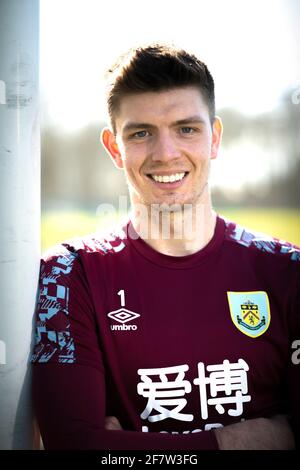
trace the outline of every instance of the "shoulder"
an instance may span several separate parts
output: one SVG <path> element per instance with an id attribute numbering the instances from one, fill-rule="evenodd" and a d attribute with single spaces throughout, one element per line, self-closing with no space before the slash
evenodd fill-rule
<path id="1" fill-rule="evenodd" d="M 240 246 L 244 247 L 250 251 L 248 252 L 265 253 L 271 255 L 274 257 L 295 262 L 300 262 L 300 247 L 294 244 L 284 240 L 276 238 L 267 234 L 251 230 L 223 217 L 225 224 L 225 241 Z"/>
<path id="2" fill-rule="evenodd" d="M 126 232 L 125 227 L 115 227 L 104 232 L 90 234 L 83 237 L 76 237 L 69 239 L 46 250 L 42 256 L 42 262 L 45 264 L 58 263 L 70 268 L 77 258 L 83 255 L 96 253 L 103 256 L 109 253 L 117 253 L 125 248 Z"/>

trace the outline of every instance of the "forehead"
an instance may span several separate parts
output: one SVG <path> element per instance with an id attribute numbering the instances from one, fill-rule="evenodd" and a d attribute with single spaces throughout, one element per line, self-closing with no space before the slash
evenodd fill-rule
<path id="1" fill-rule="evenodd" d="M 209 112 L 208 107 L 202 95 L 200 90 L 195 87 L 181 87 L 165 91 L 140 93 L 127 95 L 122 98 L 120 103 L 119 110 L 116 117 L 116 124 L 119 131 L 131 122 L 148 122 L 149 124 L 158 125 L 182 119 L 184 119 L 189 116 L 197 115 L 201 116 L 203 120 L 209 120 Z"/>

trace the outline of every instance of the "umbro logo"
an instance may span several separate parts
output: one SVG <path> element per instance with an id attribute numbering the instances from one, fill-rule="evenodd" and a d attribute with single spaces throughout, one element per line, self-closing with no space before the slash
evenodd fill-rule
<path id="1" fill-rule="evenodd" d="M 121 303 L 122 307 L 119 309 L 108 313 L 107 316 L 112 319 L 120 323 L 120 325 L 116 324 L 110 326 L 111 330 L 137 330 L 137 326 L 135 325 L 127 325 L 126 323 L 130 322 L 134 320 L 139 317 L 141 315 L 137 313 L 127 309 L 123 306 L 125 303 L 125 295 L 123 290 L 118 292 L 119 296 L 121 293 Z"/>
<path id="2" fill-rule="evenodd" d="M 134 325 L 125 325 L 125 323 L 129 322 L 139 317 L 140 317 L 140 315 L 124 308 L 122 308 L 115 311 L 110 312 L 107 316 L 120 323 L 122 324 L 120 325 L 111 325 L 111 329 L 114 330 L 136 330 L 138 326 Z"/>

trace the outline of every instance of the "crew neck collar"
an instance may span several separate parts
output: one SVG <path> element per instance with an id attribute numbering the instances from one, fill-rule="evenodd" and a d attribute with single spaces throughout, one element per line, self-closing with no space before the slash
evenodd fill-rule
<path id="1" fill-rule="evenodd" d="M 213 236 L 206 246 L 205 246 L 200 250 L 193 254 L 182 256 L 174 256 L 161 253 L 154 249 L 139 236 L 130 219 L 126 226 L 126 234 L 129 244 L 141 255 L 152 263 L 169 268 L 180 269 L 192 268 L 197 266 L 208 259 L 209 256 L 220 248 L 224 239 L 225 225 L 225 221 L 217 214 L 215 227 Z"/>

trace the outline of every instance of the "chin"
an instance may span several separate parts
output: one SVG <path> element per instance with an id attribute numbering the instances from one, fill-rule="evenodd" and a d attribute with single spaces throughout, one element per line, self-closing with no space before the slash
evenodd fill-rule
<path id="1" fill-rule="evenodd" d="M 175 200 L 166 199 L 164 200 L 154 201 L 149 205 L 158 206 L 159 206 L 159 211 L 162 212 L 181 212 L 184 207 L 185 204 L 190 204 L 190 202 L 189 201 Z"/>
<path id="2" fill-rule="evenodd" d="M 154 206 L 154 211 L 156 206 L 163 206 L 158 209 L 162 212 L 181 212 L 185 205 L 195 205 L 199 200 L 199 194 L 192 194 L 188 195 L 184 194 L 176 195 L 176 194 L 168 196 L 164 198 L 160 197 L 156 199 L 156 198 L 148 194 L 144 195 L 140 193 L 134 193 L 133 201 L 135 202 L 149 207 Z"/>

